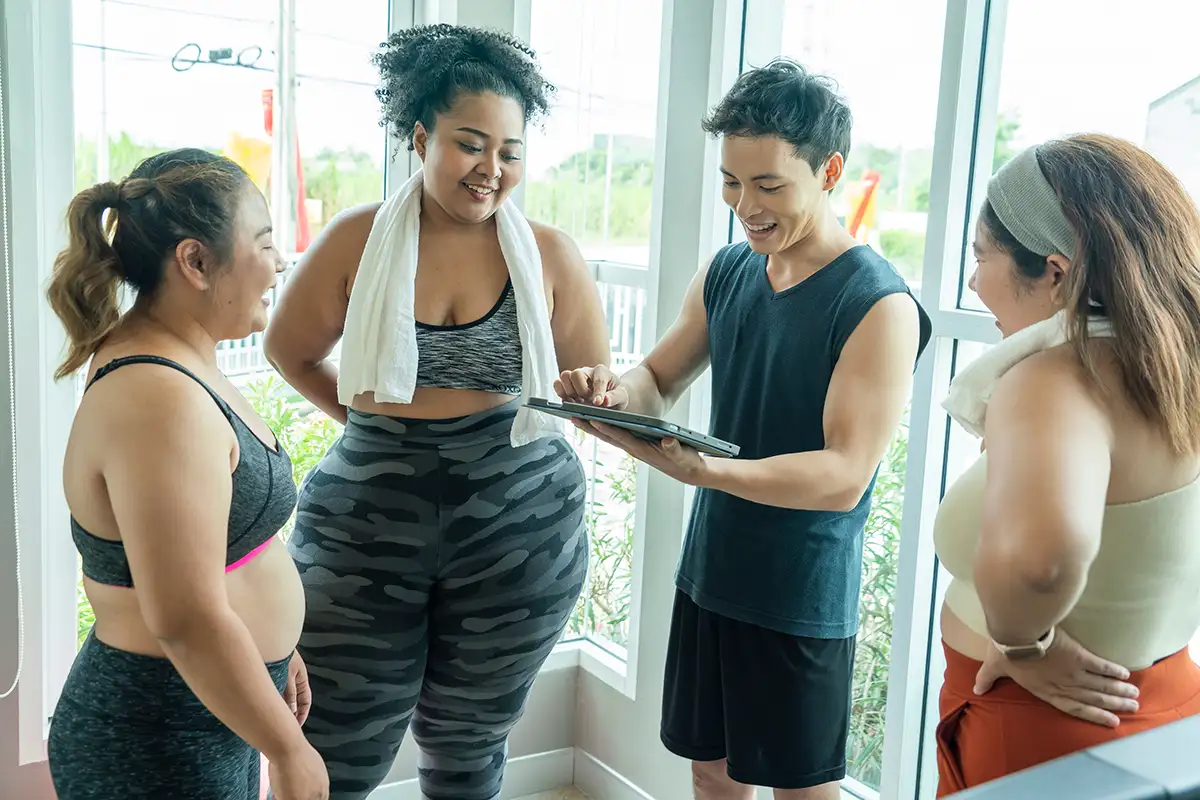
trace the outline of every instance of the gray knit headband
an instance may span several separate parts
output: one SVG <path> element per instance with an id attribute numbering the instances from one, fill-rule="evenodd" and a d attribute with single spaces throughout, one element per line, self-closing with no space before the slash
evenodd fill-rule
<path id="1" fill-rule="evenodd" d="M 1042 172 L 1037 157 L 1037 147 L 1031 147 L 1019 154 L 1001 168 L 991 179 L 987 188 L 987 198 L 1000 221 L 1021 244 L 1037 255 L 1046 256 L 1059 253 L 1073 260 L 1075 251 L 1075 232 L 1065 216 L 1056 193 Z"/>

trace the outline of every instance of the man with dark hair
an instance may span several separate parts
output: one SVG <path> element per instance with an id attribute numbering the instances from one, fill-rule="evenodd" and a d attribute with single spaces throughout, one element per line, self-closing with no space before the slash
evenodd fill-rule
<path id="1" fill-rule="evenodd" d="M 563 398 L 661 416 L 709 363 L 713 369 L 711 433 L 741 446 L 738 459 L 709 459 L 674 440 L 650 444 L 607 426 L 592 431 L 670 476 L 699 487 L 677 573 L 677 592 L 667 659 L 661 738 L 669 750 L 692 761 L 696 797 L 706 800 L 751 798 L 754 785 L 773 787 L 777 798 L 836 799 L 845 773 L 863 538 L 875 476 L 908 402 L 915 362 L 930 339 L 930 321 L 891 264 L 843 230 L 829 201 L 850 149 L 851 113 L 828 80 L 784 58 L 743 74 L 702 125 L 721 140 L 724 197 L 745 229 L 748 242 L 725 246 L 697 273 L 675 323 L 642 364 L 618 378 L 602 366 L 564 373 L 556 386 Z"/>

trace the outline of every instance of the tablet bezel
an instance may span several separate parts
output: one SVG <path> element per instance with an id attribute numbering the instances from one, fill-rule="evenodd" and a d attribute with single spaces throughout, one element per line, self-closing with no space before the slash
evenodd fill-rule
<path id="1" fill-rule="evenodd" d="M 580 419 L 611 424 L 649 441 L 659 441 L 665 438 L 675 438 L 700 452 L 711 456 L 731 458 L 736 457 L 741 450 L 738 445 L 683 427 L 671 422 L 646 415 L 565 401 L 552 401 L 545 398 L 533 397 L 526 403 L 526 407 L 568 419 Z"/>

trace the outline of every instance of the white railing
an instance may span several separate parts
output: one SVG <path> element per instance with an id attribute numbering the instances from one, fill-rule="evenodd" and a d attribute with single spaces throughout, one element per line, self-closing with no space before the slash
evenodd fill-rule
<path id="1" fill-rule="evenodd" d="M 614 367 L 618 372 L 628 369 L 640 361 L 639 344 L 642 340 L 648 269 L 640 267 L 604 261 L 590 263 L 599 287 L 601 299 L 611 337 L 610 341 Z M 260 332 L 242 340 L 221 342 L 218 346 L 218 366 L 228 377 L 239 377 L 270 371 L 271 367 L 263 351 L 263 337 Z M 282 274 L 268 296 L 268 314 L 273 309 L 292 272 L 290 268 Z"/>

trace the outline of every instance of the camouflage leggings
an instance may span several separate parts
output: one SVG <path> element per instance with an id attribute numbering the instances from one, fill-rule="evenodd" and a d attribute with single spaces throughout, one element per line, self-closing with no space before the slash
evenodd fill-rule
<path id="1" fill-rule="evenodd" d="M 352 412 L 344 433 L 304 482 L 289 549 L 301 573 L 308 609 L 299 648 L 310 672 L 313 706 L 304 731 L 329 766 L 332 800 L 361 800 L 385 779 L 410 723 L 418 746 L 421 790 L 428 799 L 489 800 L 498 796 L 506 759 L 508 734 L 521 715 L 534 678 L 565 626 L 583 586 L 587 561 L 584 472 L 568 441 L 548 438 L 514 449 L 508 441 L 517 401 L 492 411 L 445 421 L 406 420 Z"/>

